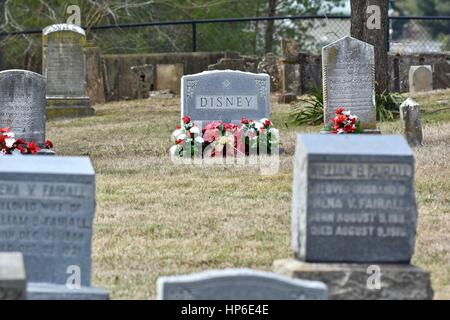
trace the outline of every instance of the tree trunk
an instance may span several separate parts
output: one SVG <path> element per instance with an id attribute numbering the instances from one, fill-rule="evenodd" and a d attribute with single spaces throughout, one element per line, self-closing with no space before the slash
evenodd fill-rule
<path id="1" fill-rule="evenodd" d="M 388 16 L 388 0 L 351 0 L 351 9 L 352 13 L 351 17 L 351 35 L 353 37 L 373 45 L 375 50 L 375 70 L 376 92 L 381 93 L 384 91 L 388 91 L 389 80 L 388 65 L 388 31 L 389 27 Z M 380 28 L 368 29 L 368 19 L 374 14 L 371 11 L 367 12 L 367 7 L 374 4 L 380 8 Z"/>
<path id="2" fill-rule="evenodd" d="M 265 36 L 265 52 L 267 53 L 272 52 L 273 46 L 274 26 L 274 22 L 273 20 L 269 20 L 268 22 L 267 20 L 267 26 Z M 268 16 L 272 17 L 276 15 L 276 12 L 277 0 L 268 0 Z"/>
<path id="3" fill-rule="evenodd" d="M 4 8 L 5 2 L 4 0 L 0 0 L 0 33 L 4 31 L 3 27 L 4 23 Z M 3 45 L 2 40 L 3 42 L 3 38 L 4 37 L 0 36 L 0 71 L 4 69 L 4 60 L 3 49 Z"/>

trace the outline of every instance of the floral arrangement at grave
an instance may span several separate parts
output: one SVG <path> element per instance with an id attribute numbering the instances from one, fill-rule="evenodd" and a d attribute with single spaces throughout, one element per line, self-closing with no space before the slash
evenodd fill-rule
<path id="1" fill-rule="evenodd" d="M 187 157 L 193 157 L 196 155 L 203 155 L 206 149 L 210 150 L 209 156 L 213 157 L 224 156 L 248 155 L 252 154 L 256 155 L 263 154 L 271 155 L 273 148 L 278 146 L 278 141 L 279 133 L 270 120 L 266 118 L 256 121 L 250 119 L 242 118 L 240 125 L 218 121 L 211 122 L 200 128 L 192 122 L 189 116 L 182 117 L 182 124 L 177 126 L 175 130 L 172 134 L 172 141 L 176 144 L 171 147 L 170 152 L 172 156 Z"/>
<path id="2" fill-rule="evenodd" d="M 361 133 L 362 130 L 359 118 L 355 115 L 352 114 L 350 110 L 347 110 L 343 107 L 339 107 L 335 112 L 335 117 L 331 120 L 331 124 L 325 125 L 324 131 L 327 131 L 333 134 L 340 134 Z"/>
<path id="3" fill-rule="evenodd" d="M 0 128 L 0 156 L 4 155 L 25 154 L 35 154 L 42 149 L 53 149 L 53 143 L 49 140 L 46 141 L 42 147 L 42 148 L 38 146 L 35 142 L 30 141 L 26 141 L 20 138 L 15 140 L 15 135 L 10 128 Z"/>

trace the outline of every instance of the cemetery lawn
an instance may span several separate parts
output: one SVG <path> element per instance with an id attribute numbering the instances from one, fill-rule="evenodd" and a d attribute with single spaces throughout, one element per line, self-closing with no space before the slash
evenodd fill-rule
<path id="1" fill-rule="evenodd" d="M 320 127 L 298 127 L 289 122 L 290 106 L 272 103 L 273 112 L 272 119 L 281 132 L 281 140 L 286 153 L 281 156 L 280 172 L 273 176 L 261 176 L 256 169 L 239 169 L 231 167 L 190 167 L 173 165 L 167 153 L 171 145 L 170 136 L 179 119 L 179 99 L 151 99 L 110 103 L 94 106 L 97 113 L 95 117 L 69 120 L 52 120 L 47 122 L 47 138 L 53 140 L 58 155 L 86 155 L 91 157 L 96 171 L 97 191 L 97 207 L 94 228 L 93 251 L 93 284 L 109 291 L 112 299 L 155 299 L 157 276 L 183 274 L 215 268 L 242 267 L 270 270 L 273 260 L 291 257 L 290 242 L 290 215 L 292 172 L 292 164 L 296 132 L 318 132 Z M 436 299 L 450 299 L 450 110 L 439 110 L 450 107 L 450 90 L 417 95 L 417 100 L 422 104 L 425 146 L 416 150 L 416 187 L 419 210 L 418 233 L 413 263 L 431 272 Z M 402 133 L 401 122 L 380 123 L 382 133 Z"/>

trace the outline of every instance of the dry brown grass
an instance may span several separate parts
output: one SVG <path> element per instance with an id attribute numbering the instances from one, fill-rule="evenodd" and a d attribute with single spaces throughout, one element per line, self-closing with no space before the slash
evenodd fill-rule
<path id="1" fill-rule="evenodd" d="M 55 142 L 57 152 L 62 155 L 90 155 L 97 173 L 97 206 L 93 250 L 93 283 L 109 290 L 113 299 L 146 299 L 155 297 L 155 282 L 159 275 L 182 274 L 213 268 L 246 267 L 270 270 L 273 260 L 290 256 L 290 212 L 293 153 L 296 133 L 300 131 L 317 131 L 321 128 L 299 128 L 288 123 L 288 106 L 274 105 L 273 119 L 282 132 L 281 136 L 286 153 L 281 156 L 281 170 L 274 176 L 262 176 L 254 169 L 222 167 L 190 167 L 173 165 L 169 159 L 170 135 L 179 118 L 178 100 L 153 100 L 112 103 L 96 106 L 97 116 L 90 118 L 48 122 L 48 137 Z M 450 122 L 432 120 L 425 128 L 426 146 L 417 150 L 417 194 L 420 212 L 417 247 L 414 263 L 432 272 L 436 298 L 450 298 L 450 181 Z M 382 125 L 383 132 L 400 132 L 400 122 Z M 450 98 L 450 90 L 439 94 L 439 99 Z"/>

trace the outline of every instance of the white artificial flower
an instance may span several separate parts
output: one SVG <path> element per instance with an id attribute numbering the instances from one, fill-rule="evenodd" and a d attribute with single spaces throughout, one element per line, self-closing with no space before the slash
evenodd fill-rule
<path id="1" fill-rule="evenodd" d="M 204 139 L 202 137 L 198 136 L 195 138 L 195 142 L 200 144 L 204 143 Z"/>
<path id="2" fill-rule="evenodd" d="M 8 132 L 4 133 L 5 136 L 10 138 L 14 138 L 14 132 Z"/>
<path id="3" fill-rule="evenodd" d="M 178 156 L 179 150 L 179 146 L 177 145 L 175 145 L 171 147 L 169 152 L 171 157 L 175 157 Z"/>
<path id="4" fill-rule="evenodd" d="M 184 140 L 186 137 L 186 135 L 182 133 L 177 136 L 177 140 L 182 139 L 180 140 Z"/>
<path id="5" fill-rule="evenodd" d="M 194 134 L 198 134 L 200 133 L 200 129 L 199 128 L 195 126 L 196 127 L 192 127 L 190 130 L 191 133 Z"/>
<path id="6" fill-rule="evenodd" d="M 16 141 L 14 138 L 6 138 L 5 140 L 5 144 L 7 148 L 11 148 Z"/>
<path id="7" fill-rule="evenodd" d="M 352 111 L 348 110 L 341 113 L 344 115 L 348 116 L 352 113 L 350 112 Z"/>
<path id="8" fill-rule="evenodd" d="M 173 133 L 174 138 L 175 137 L 178 137 L 182 132 L 180 129 L 176 129 Z"/>
<path id="9" fill-rule="evenodd" d="M 262 128 L 264 128 L 264 125 L 262 123 L 258 122 L 255 121 L 254 124 L 256 129 L 259 130 Z"/>
<path id="10" fill-rule="evenodd" d="M 275 135 L 277 135 L 279 133 L 278 129 L 274 128 L 270 128 L 269 131 L 271 133 Z"/>

